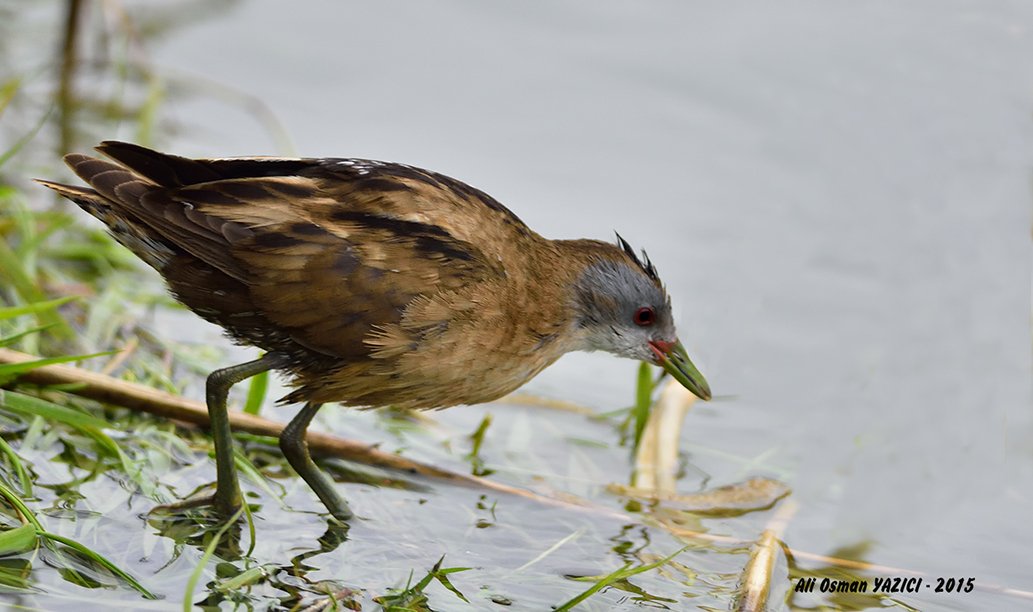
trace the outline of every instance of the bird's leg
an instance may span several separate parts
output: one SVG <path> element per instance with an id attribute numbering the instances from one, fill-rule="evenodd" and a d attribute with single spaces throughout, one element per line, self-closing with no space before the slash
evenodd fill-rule
<path id="1" fill-rule="evenodd" d="M 285 355 L 278 353 L 268 353 L 257 360 L 213 371 L 208 377 L 206 383 L 206 398 L 215 453 L 217 476 L 216 492 L 213 496 L 194 500 L 186 500 L 182 502 L 158 507 L 166 510 L 178 511 L 211 504 L 218 515 L 229 517 L 238 510 L 243 502 L 234 462 L 232 434 L 226 405 L 229 389 L 235 384 L 260 373 L 285 365 L 289 361 Z"/>
<path id="2" fill-rule="evenodd" d="M 212 505 L 217 513 L 223 516 L 230 516 L 241 506 L 242 497 L 234 463 L 232 434 L 226 404 L 229 390 L 235 384 L 253 376 L 282 365 L 286 362 L 286 357 L 278 353 L 268 353 L 257 360 L 213 371 L 208 377 L 206 383 L 206 399 L 210 420 L 210 426 L 215 449 L 217 474 L 217 486 Z"/>
<path id="3" fill-rule="evenodd" d="M 337 494 L 330 479 L 320 471 L 311 458 L 304 436 L 309 423 L 322 405 L 308 402 L 282 431 L 279 440 L 279 446 L 290 464 L 299 475 L 303 478 L 334 517 L 343 523 L 351 519 L 354 515 L 344 500 Z"/>

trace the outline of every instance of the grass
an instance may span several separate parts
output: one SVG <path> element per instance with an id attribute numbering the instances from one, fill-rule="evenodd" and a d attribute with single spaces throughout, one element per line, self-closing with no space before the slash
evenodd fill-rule
<path id="1" fill-rule="evenodd" d="M 21 497 L 4 483 L 0 481 L 0 496 L 15 509 L 22 525 L 0 533 L 0 555 L 34 549 L 40 542 L 51 550 L 59 561 L 66 561 L 68 553 L 57 544 L 62 544 L 79 555 L 80 559 L 95 568 L 103 568 L 129 585 L 147 599 L 155 599 L 154 595 L 127 572 L 103 556 L 77 541 L 48 531 Z M 135 470 L 126 456 L 112 439 L 102 431 L 109 426 L 107 422 L 68 407 L 59 405 L 31 396 L 0 389 L 0 408 L 13 413 L 62 424 L 86 435 L 106 451 L 118 457 L 126 473 L 138 476 L 140 470 Z M 3 447 L 5 458 L 17 474 L 23 494 L 28 498 L 33 497 L 32 482 L 21 458 L 5 441 Z M 56 300 L 27 306 L 0 309 L 0 320 L 36 313 L 49 308 L 54 308 L 68 300 Z M 52 359 L 44 359 L 33 362 L 0 367 L 0 376 L 12 377 L 18 373 L 50 363 L 79 360 L 85 357 L 67 357 Z M 72 580 L 82 583 L 89 581 L 79 570 L 66 563 L 68 572 Z M 138 485 L 146 487 L 147 483 L 138 479 Z"/>
<path id="2" fill-rule="evenodd" d="M 0 447 L 4 469 L 0 471 L 0 493 L 13 512 L 0 535 L 0 559 L 6 554 L 27 561 L 5 578 L 0 564 L 0 592 L 61 592 L 51 577 L 39 582 L 43 566 L 30 562 L 42 545 L 64 589 L 125 587 L 148 599 L 156 596 L 137 564 L 109 557 L 112 547 L 90 547 L 85 541 L 105 537 L 96 529 L 81 530 L 57 516 L 39 516 L 39 508 L 79 507 L 99 478 L 116 477 L 132 499 L 152 500 L 149 505 L 188 496 L 198 485 L 183 488 L 171 475 L 205 469 L 188 480 L 204 487 L 211 476 L 207 456 L 211 445 L 205 437 L 150 418 L 43 389 L 0 390 L 0 417 L 6 420 Z M 162 290 L 128 262 L 108 238 L 69 222 L 65 214 L 30 211 L 19 193 L 0 212 L 0 222 L 9 254 L 4 270 L 20 280 L 2 295 L 12 304 L 0 308 L 0 345 L 61 354 L 26 364 L 0 365 L 0 381 L 11 382 L 17 375 L 43 364 L 121 359 L 122 350 L 60 355 L 77 347 L 127 345 L 138 347 L 118 366 L 124 378 L 176 391 L 183 377 L 199 380 L 215 364 L 194 350 L 146 333 L 132 318 L 120 316 L 114 304 L 137 305 L 142 309 L 179 308 L 154 292 Z M 226 600 L 270 604 L 268 593 L 288 589 L 289 601 L 324 601 L 332 608 L 367 600 L 385 610 L 431 610 L 447 593 L 462 605 L 474 601 L 453 580 L 453 574 L 476 572 L 472 567 L 441 568 L 441 559 L 420 580 L 395 589 L 382 583 L 382 592 L 363 593 L 319 580 L 301 590 L 286 586 L 289 576 L 304 577 L 306 571 L 261 554 L 264 535 L 261 523 L 278 503 L 276 514 L 292 514 L 289 500 L 299 492 L 298 480 L 282 485 L 286 465 L 273 444 L 266 438 L 241 436 L 245 444 L 236 461 L 254 499 L 276 502 L 257 504 L 243 534 L 232 523 L 210 523 L 202 518 L 147 519 L 156 535 L 175 544 L 165 563 L 172 567 L 193 550 L 202 551 L 184 575 L 180 594 L 161 593 L 165 601 L 177 600 L 185 610 L 194 607 L 200 588 L 207 591 L 199 605 L 207 607 Z M 603 590 L 632 588 L 628 579 L 663 565 L 629 561 L 619 570 L 596 581 L 556 609 L 571 609 Z M 455 439 L 470 444 L 470 451 L 456 456 L 476 474 L 486 475 L 495 471 L 483 455 L 495 421 L 487 412 L 470 434 L 459 434 Z M 40 486 L 41 454 L 52 455 L 67 467 L 70 481 Z M 426 424 L 384 414 L 394 434 L 408 442 L 428 436 Z M 478 523 L 483 530 L 499 529 L 506 521 L 498 516 L 498 500 L 477 500 Z M 257 413 L 266 398 L 269 381 L 259 379 L 251 385 L 244 403 L 248 412 Z M 639 410 L 653 392 L 652 373 L 646 370 L 640 379 Z M 497 606 L 515 597 L 497 588 L 477 595 Z M 520 573 L 534 572 L 544 558 L 563 554 L 553 547 L 524 565 Z M 571 444 L 590 453 L 610 452 L 607 444 Z M 53 287 L 75 288 L 77 294 L 48 299 Z M 649 600 L 664 601 L 663 595 L 638 595 Z M 319 552 L 324 557 L 344 541 Z M 202 576 L 215 577 L 202 588 Z M 538 540 L 531 527 L 525 536 Z M 145 530 L 132 539 L 148 538 Z M 565 433 L 562 439 L 579 440 Z"/>
<path id="3" fill-rule="evenodd" d="M 337 477 L 359 483 L 346 488 L 362 518 L 346 529 L 327 523 L 306 487 L 290 471 L 272 439 L 241 434 L 236 461 L 244 480 L 246 523 L 212 521 L 204 516 L 162 516 L 149 513 L 154 506 L 209 489 L 213 475 L 208 437 L 197 430 L 63 393 L 67 390 L 12 383 L 17 375 L 46 363 L 79 362 L 128 380 L 179 393 L 186 387 L 199 397 L 204 375 L 222 363 L 217 349 L 182 344 L 153 331 L 147 321 L 182 309 L 167 296 L 157 278 L 103 232 L 86 224 L 83 213 L 0 181 L 0 345 L 47 357 L 30 364 L 0 366 L 0 459 L 0 598 L 27 595 L 36 607 L 54 607 L 74 601 L 96 605 L 153 605 L 155 609 L 379 609 L 383 610 L 500 609 L 516 604 L 524 609 L 676 608 L 687 591 L 697 604 L 722 607 L 734 592 L 749 551 L 744 545 L 696 544 L 691 551 L 647 512 L 628 519 L 619 499 L 602 492 L 609 480 L 628 471 L 628 460 L 641 437 L 657 385 L 652 368 L 639 368 L 634 406 L 594 418 L 568 413 L 455 411 L 428 419 L 394 411 L 350 414 L 347 421 L 357 438 L 372 440 L 395 453 L 416 455 L 459 471 L 496 478 L 523 488 L 552 488 L 557 496 L 576 497 L 595 509 L 585 513 L 435 483 L 403 473 L 390 473 L 335 461 L 327 465 Z M 107 94 L 84 90 L 74 108 L 57 108 L 78 132 L 112 133 L 120 126 L 131 127 L 140 143 L 162 142 L 170 134 L 164 106 L 183 92 L 203 92 L 259 114 L 282 149 L 291 149 L 289 138 L 264 106 L 223 86 L 158 76 L 132 51 L 142 45 L 127 16 L 124 28 L 105 33 L 117 59 L 93 77 L 113 85 Z M 43 140 L 55 117 L 49 100 L 32 106 L 25 76 L 0 84 L 0 122 L 13 107 L 30 108 L 33 119 L 14 131 L 18 138 L 0 154 L 0 170 L 27 182 L 23 160 L 45 158 L 44 168 L 31 164 L 32 176 L 58 176 L 57 157 Z M 262 411 L 272 382 L 260 375 L 237 401 L 251 415 Z M 734 524 L 736 532 L 760 532 L 747 516 Z M 739 459 L 757 469 L 776 468 L 768 460 Z M 675 519 L 708 529 L 688 513 L 673 514 Z M 662 558 L 651 550 L 679 551 Z M 446 553 L 456 567 L 442 568 Z M 608 443 L 624 436 L 626 446 Z"/>
<path id="4" fill-rule="evenodd" d="M 384 612 L 403 612 L 428 610 L 428 596 L 425 591 L 432 581 L 436 581 L 462 601 L 469 603 L 468 599 L 450 582 L 447 575 L 459 572 L 468 571 L 473 568 L 465 567 L 448 568 L 442 569 L 441 565 L 445 559 L 443 555 L 429 572 L 415 585 L 410 583 L 414 574 L 410 573 L 406 586 L 402 589 L 392 590 L 388 594 L 374 599 L 383 608 Z"/>
<path id="5" fill-rule="evenodd" d="M 555 612 L 565 612 L 571 610 L 576 605 L 606 587 L 626 580 L 631 577 L 663 566 L 670 562 L 679 554 L 688 548 L 687 546 L 658 561 L 632 568 L 632 562 L 626 562 L 623 567 L 605 576 L 594 578 L 573 578 L 580 581 L 596 581 L 593 585 L 582 593 L 555 608 Z M 669 600 L 669 603 L 678 603 L 673 600 Z"/>
<path id="6" fill-rule="evenodd" d="M 155 597 L 135 573 L 77 539 L 44 526 L 54 518 L 37 516 L 40 498 L 37 451 L 63 446 L 60 458 L 77 477 L 51 492 L 68 501 L 82 494 L 76 490 L 104 474 L 114 474 L 138 495 L 156 502 L 175 498 L 169 486 L 158 484 L 156 476 L 199 449 L 207 455 L 208 440 L 179 433 L 162 423 L 82 401 L 45 389 L 0 390 L 0 415 L 9 420 L 5 430 L 22 433 L 0 441 L 5 470 L 0 473 L 0 495 L 15 512 L 8 528 L 0 531 L 0 558 L 8 554 L 29 560 L 41 545 L 51 552 L 48 563 L 57 567 L 62 580 L 75 587 L 92 589 L 121 583 L 149 600 Z M 46 212 L 27 221 L 0 217 L 0 225 L 6 229 L 13 264 L 8 269 L 20 270 L 27 289 L 8 294 L 8 299 L 38 298 L 44 291 L 43 278 L 59 280 L 64 287 L 89 283 L 96 295 L 116 295 L 126 284 L 119 281 L 106 282 L 113 274 L 139 274 L 116 257 L 81 256 L 88 251 L 63 235 L 59 252 L 48 248 L 48 240 L 35 238 L 42 232 L 52 236 L 70 232 L 79 240 L 104 244 L 105 239 L 77 230 L 61 217 Z M 24 349 L 26 345 L 39 349 L 95 345 L 109 337 L 111 330 L 93 319 L 110 316 L 110 308 L 87 304 L 75 295 L 0 307 L 0 344 Z M 231 552 L 240 536 L 227 536 L 234 524 L 173 520 L 158 527 L 161 533 L 177 542 L 178 556 L 200 544 L 204 552 L 193 566 L 180 599 L 183 609 L 191 609 L 205 572 L 227 565 L 225 560 L 240 555 Z M 205 606 L 221 598 L 239 598 L 250 590 L 266 588 L 284 578 L 273 569 L 279 565 L 251 558 L 260 537 L 249 514 L 248 548 L 241 557 L 249 568 L 229 571 L 232 576 L 210 584 Z M 437 583 L 461 602 L 470 602 L 448 576 L 471 568 L 441 568 L 441 559 L 421 580 L 370 598 L 384 610 L 430 609 L 428 585 Z M 250 446 L 236 457 L 242 475 L 269 499 L 280 500 L 286 492 L 268 473 L 283 470 L 282 460 L 266 439 L 252 436 Z M 151 338 L 132 336 L 139 348 L 125 365 L 142 364 L 124 371 L 127 378 L 175 389 L 175 378 L 167 367 L 156 367 L 156 360 L 178 351 L 173 345 Z M 19 374 L 47 364 L 95 360 L 99 362 L 121 351 L 103 351 L 95 353 L 44 358 L 29 363 L 0 365 L 0 381 L 12 382 Z M 493 420 L 487 413 L 469 438 L 473 449 L 461 459 L 470 463 L 475 473 L 488 474 L 479 453 Z M 42 569 L 31 563 L 20 567 L 18 578 L 0 576 L 0 592 L 38 591 L 30 578 Z M 251 386 L 245 404 L 255 414 L 265 398 L 268 381 L 259 380 Z M 324 589 L 333 606 L 348 602 L 348 590 Z M 59 328 L 89 330 L 69 340 L 54 332 Z M 495 505 L 477 504 L 488 511 L 486 526 L 496 524 Z M 164 300 L 144 298 L 143 303 L 165 307 Z M 6 213 L 25 218 L 25 210 L 20 207 Z M 122 302 L 133 302 L 139 296 L 120 294 Z M 407 435 L 420 435 L 423 428 L 410 426 Z M 199 368 L 187 368 L 185 372 L 199 378 Z M 603 587 L 591 587 L 584 598 Z M 494 595 L 494 601 L 506 601 L 506 596 Z M 61 226 L 51 232 L 50 222 Z M 32 250 L 20 247 L 31 242 Z M 73 328 L 66 320 L 78 321 Z"/>

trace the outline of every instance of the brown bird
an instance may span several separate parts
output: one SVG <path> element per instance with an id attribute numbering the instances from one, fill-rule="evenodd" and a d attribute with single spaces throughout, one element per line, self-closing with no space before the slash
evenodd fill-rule
<path id="1" fill-rule="evenodd" d="M 231 385 L 272 368 L 288 373 L 293 391 L 280 401 L 306 404 L 280 436 L 280 446 L 293 468 L 306 480 L 335 518 L 346 522 L 353 514 L 309 456 L 303 433 L 323 402 L 368 407 L 438 408 L 491 401 L 515 390 L 567 352 L 600 350 L 659 365 L 699 398 L 710 400 L 709 387 L 677 338 L 669 299 L 653 265 L 618 236 L 618 246 L 594 240 L 547 240 L 528 228 L 516 215 L 487 194 L 447 176 L 406 165 L 359 159 L 230 158 L 197 160 L 164 154 L 133 144 L 108 141 L 96 149 L 116 163 L 74 153 L 63 158 L 89 189 L 39 180 L 105 223 L 114 237 L 162 275 L 176 299 L 207 320 L 223 327 L 234 341 L 268 351 L 258 360 L 214 371 L 207 379 L 207 400 L 216 452 L 217 488 L 209 502 L 224 516 L 236 511 L 242 500 L 234 468 L 226 398 Z"/>

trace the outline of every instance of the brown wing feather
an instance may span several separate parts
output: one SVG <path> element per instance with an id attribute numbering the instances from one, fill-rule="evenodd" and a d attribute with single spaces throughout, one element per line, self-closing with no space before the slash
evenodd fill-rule
<path id="1" fill-rule="evenodd" d="M 511 227 L 524 225 L 498 203 L 488 208 L 480 198 L 490 198 L 455 180 L 405 166 L 357 160 L 304 160 L 252 159 L 194 160 L 158 153 L 132 144 L 106 142 L 98 149 L 126 167 L 83 156 L 69 156 L 68 163 L 78 175 L 121 211 L 147 225 L 168 242 L 222 273 L 200 279 L 196 265 L 179 264 L 180 271 L 164 273 L 183 302 L 209 318 L 229 306 L 213 296 L 212 278 L 230 277 L 220 282 L 248 287 L 248 304 L 236 310 L 256 310 L 276 328 L 306 348 L 328 356 L 350 360 L 367 358 L 375 348 L 368 340 L 379 331 L 401 323 L 407 307 L 418 297 L 458 291 L 503 272 L 499 256 L 491 257 L 455 234 L 471 235 L 479 210 L 512 217 Z M 242 332 L 238 326 L 235 333 L 269 349 L 256 332 Z"/>
<path id="2" fill-rule="evenodd" d="M 225 257 L 225 238 L 207 224 L 203 218 L 193 213 L 192 207 L 168 198 L 169 190 L 154 184 L 149 179 L 123 167 L 106 161 L 77 154 L 70 154 L 65 157 L 65 161 L 76 174 L 90 185 L 116 215 L 148 227 L 170 244 L 182 249 L 239 280 L 243 280 L 244 272 L 237 261 Z"/>
<path id="3" fill-rule="evenodd" d="M 292 175 L 311 165 L 311 160 L 292 158 L 270 158 L 192 159 L 159 152 L 134 144 L 116 141 L 104 141 L 95 149 L 137 174 L 160 186 L 172 188 L 204 183 L 225 179 Z"/>
<path id="4" fill-rule="evenodd" d="M 277 326 L 292 330 L 292 336 L 309 348 L 338 357 L 353 358 L 370 354 L 370 347 L 365 341 L 375 329 L 400 322 L 408 305 L 417 297 L 477 283 L 491 273 L 493 267 L 475 247 L 453 238 L 432 226 L 343 209 L 326 221 L 292 219 L 251 226 L 255 235 L 234 244 L 230 253 L 246 267 L 253 300 Z M 245 211 L 233 210 L 232 219 L 241 219 Z M 264 217 L 271 217 L 269 207 L 263 208 Z"/>

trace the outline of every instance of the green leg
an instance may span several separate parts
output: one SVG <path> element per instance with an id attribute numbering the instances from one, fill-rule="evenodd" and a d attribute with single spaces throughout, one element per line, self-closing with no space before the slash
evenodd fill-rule
<path id="1" fill-rule="evenodd" d="M 309 453 L 307 444 L 304 439 L 305 431 L 322 404 L 307 403 L 282 431 L 279 440 L 279 446 L 290 464 L 312 489 L 330 512 L 332 516 L 342 522 L 346 522 L 354 517 L 347 504 L 335 491 L 332 482 L 313 462 Z"/>
<path id="2" fill-rule="evenodd" d="M 268 353 L 257 360 L 214 371 L 208 377 L 206 383 L 206 398 L 216 458 L 217 478 L 216 493 L 211 496 L 186 500 L 172 504 L 158 506 L 151 511 L 178 513 L 189 509 L 206 506 L 213 506 L 216 513 L 224 517 L 229 517 L 237 511 L 242 504 L 242 497 L 236 473 L 233 455 L 233 443 L 226 403 L 229 389 L 235 384 L 257 374 L 286 365 L 289 361 L 284 355 L 276 353 Z"/>
<path id="3" fill-rule="evenodd" d="M 283 355 L 276 353 L 268 353 L 257 360 L 217 370 L 208 375 L 206 386 L 206 397 L 210 420 L 210 425 L 215 450 L 217 474 L 217 488 L 211 502 L 217 514 L 230 517 L 242 505 L 242 497 L 236 473 L 233 455 L 233 441 L 226 404 L 229 390 L 233 385 L 257 374 L 285 365 L 286 359 Z"/>

